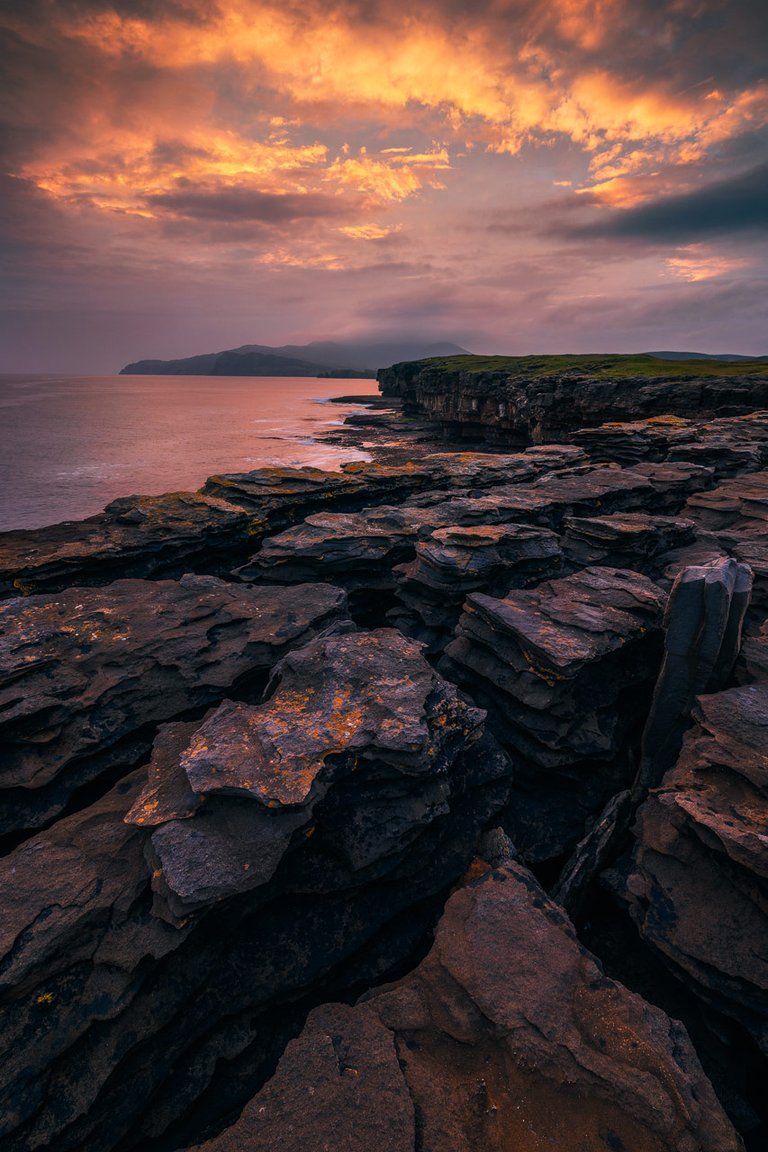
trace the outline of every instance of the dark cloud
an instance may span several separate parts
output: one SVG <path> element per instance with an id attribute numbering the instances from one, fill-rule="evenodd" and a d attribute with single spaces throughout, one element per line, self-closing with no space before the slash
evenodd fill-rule
<path id="1" fill-rule="evenodd" d="M 613 212 L 596 222 L 563 229 L 566 234 L 576 238 L 633 239 L 677 243 L 684 243 L 738 233 L 755 232 L 768 234 L 768 161 L 746 172 L 685 194 L 667 197 L 629 209 Z"/>
<path id="2" fill-rule="evenodd" d="M 278 194 L 266 193 L 243 188 L 226 188 L 212 191 L 182 190 L 148 196 L 147 203 L 154 208 L 160 208 L 187 219 L 234 223 L 251 222 L 280 226 L 303 220 L 348 217 L 350 210 L 349 200 L 318 193 L 294 193 Z"/>
<path id="3" fill-rule="evenodd" d="M 202 24 L 220 9 L 220 4 L 213 0 L 0 0 L 0 16 L 5 15 L 31 24 L 64 16 L 71 17 L 86 16 L 90 14 L 115 12 L 123 18 L 155 21 L 169 17 L 184 20 L 196 24 Z"/>

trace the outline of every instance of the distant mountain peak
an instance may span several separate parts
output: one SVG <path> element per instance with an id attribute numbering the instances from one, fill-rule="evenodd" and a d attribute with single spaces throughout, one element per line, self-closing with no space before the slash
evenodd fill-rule
<path id="1" fill-rule="evenodd" d="M 351 342 L 314 341 L 305 345 L 286 345 L 276 347 L 254 344 L 212 353 L 171 360 L 149 359 L 131 363 L 121 369 L 121 374 L 240 376 L 306 376 L 329 375 L 336 371 L 345 376 L 356 373 L 373 376 L 377 370 L 401 361 L 424 359 L 429 357 L 468 354 L 466 349 L 450 342 L 419 341 L 413 339 Z"/>

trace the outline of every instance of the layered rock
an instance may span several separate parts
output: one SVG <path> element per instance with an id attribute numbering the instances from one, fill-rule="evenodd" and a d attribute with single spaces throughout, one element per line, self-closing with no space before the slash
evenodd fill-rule
<path id="1" fill-rule="evenodd" d="M 690 515 L 704 531 L 726 540 L 730 538 L 736 541 L 747 536 L 765 536 L 768 532 L 766 525 L 768 521 L 768 471 L 759 471 L 746 476 L 729 479 L 710 491 L 704 491 L 691 496 L 688 501 L 685 515 Z"/>
<path id="2" fill-rule="evenodd" d="M 556 574 L 563 561 L 558 537 L 550 530 L 519 524 L 467 527 L 453 526 L 435 530 L 427 540 L 415 543 L 415 560 L 395 569 L 398 605 L 388 616 L 405 632 L 428 644 L 432 652 L 439 652 L 451 637 L 459 618 L 465 597 L 471 591 L 481 591 L 498 596 L 513 588 L 524 587 Z"/>
<path id="3" fill-rule="evenodd" d="M 585 819 L 597 813 L 612 793 L 627 783 L 632 771 L 621 755 L 627 734 L 639 718 L 638 699 L 648 690 L 658 668 L 664 595 L 650 580 L 639 574 L 598 567 L 496 599 L 479 593 L 469 595 L 454 640 L 448 646 L 440 667 L 490 710 L 489 721 L 516 758 L 515 792 L 507 827 L 516 845 L 531 859 L 547 859 L 571 848 L 583 833 Z"/>
<path id="4" fill-rule="evenodd" d="M 599 462 L 614 462 L 624 467 L 631 467 L 635 463 L 664 461 L 669 457 L 670 449 L 677 444 L 688 444 L 696 436 L 696 425 L 688 419 L 671 415 L 659 415 L 646 420 L 628 421 L 613 420 L 595 427 L 581 428 L 571 433 L 570 440 L 584 450 L 592 461 Z"/>
<path id="5" fill-rule="evenodd" d="M 627 568 L 655 575 L 663 568 L 666 556 L 672 551 L 686 546 L 693 540 L 694 523 L 681 517 L 656 516 L 645 513 L 619 513 L 607 516 L 587 517 L 567 517 L 564 522 L 563 553 L 567 560 L 580 567 L 587 567 L 592 565 Z"/>
<path id="6" fill-rule="evenodd" d="M 768 745 L 765 718 L 768 713 L 768 685 L 754 684 L 699 698 L 694 727 L 685 737 L 680 758 L 640 809 L 635 830 L 636 843 L 629 863 L 613 874 L 613 884 L 625 900 L 642 936 L 706 1003 L 742 1022 L 764 1052 L 768 1052 L 768 958 L 765 947 L 768 931 L 768 846 L 765 833 L 768 826 Z"/>
<path id="7" fill-rule="evenodd" d="M 245 681 L 261 687 L 271 666 L 293 645 L 303 643 L 346 616 L 345 597 L 341 589 L 320 585 L 278 590 L 230 584 L 213 577 L 186 576 L 180 581 L 117 581 L 103 589 L 75 588 L 56 594 L 17 598 L 0 604 L 0 739 L 4 749 L 0 777 L 3 800 L 2 833 L 39 827 L 62 809 L 78 789 L 110 772 L 111 778 L 137 764 L 151 746 L 157 724 L 214 704 Z"/>
<path id="8" fill-rule="evenodd" d="M 260 551 L 247 563 L 234 572 L 241 580 L 295 583 L 304 580 L 327 580 L 342 585 L 350 592 L 363 593 L 362 600 L 371 595 L 394 587 L 392 568 L 413 553 L 420 530 L 428 532 L 437 516 L 422 510 L 383 506 L 354 513 L 329 513 L 310 516 L 300 525 L 265 540 Z"/>
<path id="9" fill-rule="evenodd" d="M 715 489 L 694 494 L 689 498 L 684 514 L 693 520 L 700 540 L 750 566 L 754 575 L 754 603 L 763 610 L 768 607 L 768 471 L 760 471 L 726 480 Z"/>
<path id="10" fill-rule="evenodd" d="M 694 463 L 710 468 L 717 479 L 764 468 L 768 460 L 768 412 L 754 412 L 748 414 L 698 422 L 680 417 L 665 415 L 634 422 L 610 422 L 595 428 L 581 429 L 572 434 L 571 440 L 586 451 L 593 461 L 614 461 L 626 467 L 644 461 L 673 461 Z"/>
<path id="11" fill-rule="evenodd" d="M 217 474 L 208 478 L 200 491 L 207 496 L 225 500 L 251 515 L 265 521 L 274 519 L 276 514 L 287 513 L 291 519 L 298 518 L 319 507 L 339 499 L 355 498 L 364 486 L 345 470 L 340 472 L 329 472 L 312 467 L 293 468 L 274 467 L 257 469 L 242 473 Z"/>
<path id="12" fill-rule="evenodd" d="M 369 983 L 409 956 L 431 919 L 433 900 L 465 870 L 481 829 L 506 800 L 510 763 L 482 731 L 482 713 L 468 705 L 426 664 L 416 645 L 391 631 L 320 637 L 280 663 L 270 699 L 255 708 L 227 701 L 202 722 L 174 722 L 159 731 L 148 773 L 139 769 L 96 803 L 29 840 L 1 861 L 0 971 L 1 1103 L 3 1148 L 13 1152 L 41 1146 L 98 1151 L 178 1146 L 243 1104 L 307 1009 L 301 997 L 338 994 L 355 981 Z"/>
<path id="13" fill-rule="evenodd" d="M 331 1003 L 313 1011 L 301 1036 L 288 1046 L 275 1074 L 232 1127 L 201 1147 L 206 1152 L 296 1152 L 308 1148 L 338 1147 L 354 1152 L 378 1148 L 399 1152 L 487 1152 L 491 1149 L 545 1148 L 647 1152 L 737 1152 L 742 1145 L 719 1106 L 682 1026 L 605 976 L 594 958 L 580 945 L 569 922 L 523 868 L 511 862 L 460 889 L 448 903 L 431 953 L 411 975 L 370 995 L 353 1007 Z"/>
<path id="14" fill-rule="evenodd" d="M 351 510 L 394 496 L 399 498 L 438 485 L 448 488 L 484 488 L 502 481 L 530 480 L 551 469 L 568 469 L 585 458 L 577 447 L 563 446 L 547 451 L 509 456 L 468 453 L 431 455 L 418 465 L 348 464 L 338 473 L 312 468 L 262 468 L 243 473 L 217 475 L 209 478 L 199 492 L 168 493 L 157 496 L 132 496 L 113 501 L 99 516 L 39 529 L 0 533 L 0 597 L 60 590 L 73 585 L 97 585 L 125 577 L 157 578 L 180 576 L 191 570 L 223 575 L 237 559 L 244 559 L 263 536 L 277 531 L 321 509 Z"/>
<path id="15" fill-rule="evenodd" d="M 59 590 L 71 585 L 103 584 L 117 578 L 178 576 L 198 565 L 216 569 L 230 567 L 234 559 L 252 540 L 249 516 L 229 501 L 193 493 L 171 493 L 160 496 L 133 496 L 111 502 L 101 514 L 79 522 L 67 522 L 40 529 L 0 533 L 0 597 Z"/>

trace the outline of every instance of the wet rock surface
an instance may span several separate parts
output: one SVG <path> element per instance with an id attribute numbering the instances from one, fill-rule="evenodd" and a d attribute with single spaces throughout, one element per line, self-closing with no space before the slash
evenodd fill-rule
<path id="1" fill-rule="evenodd" d="M 199 492 L 127 498 L 86 522 L 0 536 L 0 775 L 5 839 L 0 846 L 0 1139 L 11 1152 L 170 1152 L 209 1141 L 211 1149 L 321 1147 L 414 1149 L 715 1150 L 741 1147 L 713 1092 L 717 1092 L 751 1152 L 766 1147 L 765 797 L 768 661 L 768 419 L 763 411 L 712 414 L 726 396 L 718 383 L 683 388 L 674 408 L 651 416 L 671 385 L 657 380 L 648 393 L 617 386 L 610 411 L 603 383 L 588 395 L 587 429 L 566 428 L 572 442 L 523 447 L 572 421 L 573 384 L 538 390 L 524 416 L 483 423 L 481 395 L 466 392 L 467 413 L 443 422 L 450 435 L 490 436 L 496 451 L 436 451 L 440 420 L 418 419 L 398 441 L 398 415 L 383 409 L 351 434 L 379 436 L 380 455 L 333 473 L 275 468 L 212 477 Z M 727 381 L 734 408 L 756 404 L 754 387 Z M 641 996 L 603 975 L 576 933 Z M 683 1019 L 715 1089 L 707 1082 L 679 1018 Z M 538 884 L 573 914 L 574 927 Z"/>

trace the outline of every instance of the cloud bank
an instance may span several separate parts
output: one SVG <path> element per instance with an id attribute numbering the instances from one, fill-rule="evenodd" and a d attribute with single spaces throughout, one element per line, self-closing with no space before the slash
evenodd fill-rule
<path id="1" fill-rule="evenodd" d="M 273 342 L 403 331 L 449 336 L 482 350 L 531 351 L 701 343 L 727 350 L 760 352 L 766 314 L 742 304 L 763 286 L 768 172 L 768 9 L 763 1 L 657 0 L 482 0 L 470 10 L 457 0 L 429 0 L 415 7 L 390 0 L 276 3 L 236 0 L 20 0 L 0 4 L 3 58 L 0 151 L 9 200 L 0 238 L 11 271 L 2 285 L 8 370 L 106 370 L 141 355 L 181 355 L 228 343 Z M 616 300 L 623 303 L 621 322 L 605 323 Z"/>

